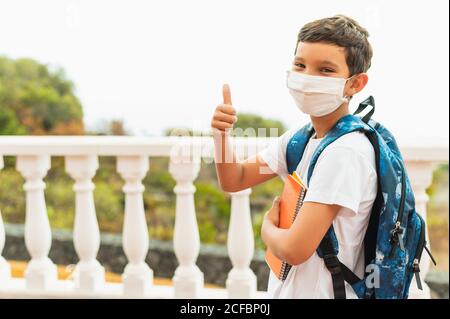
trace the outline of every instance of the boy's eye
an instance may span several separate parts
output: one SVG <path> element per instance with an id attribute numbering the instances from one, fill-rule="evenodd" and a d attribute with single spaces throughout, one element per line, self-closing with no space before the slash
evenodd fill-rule
<path id="1" fill-rule="evenodd" d="M 299 68 L 305 68 L 305 65 L 301 63 L 294 63 L 294 67 L 295 66 Z"/>
<path id="2" fill-rule="evenodd" d="M 332 73 L 336 72 L 332 69 L 328 68 L 325 68 L 321 69 L 321 72 L 326 73 Z"/>

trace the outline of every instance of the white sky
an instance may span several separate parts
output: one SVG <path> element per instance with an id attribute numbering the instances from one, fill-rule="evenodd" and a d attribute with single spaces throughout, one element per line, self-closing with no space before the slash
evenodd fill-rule
<path id="1" fill-rule="evenodd" d="M 128 129 L 137 135 L 159 135 L 165 127 L 183 126 L 199 129 L 209 127 L 211 116 L 216 105 L 222 102 L 221 87 L 224 82 L 230 83 L 233 103 L 238 111 L 257 113 L 267 117 L 280 119 L 291 127 L 307 122 L 307 117 L 299 112 L 285 86 L 285 73 L 292 61 L 297 34 L 301 26 L 311 20 L 340 13 L 353 17 L 369 30 L 374 53 L 368 87 L 353 100 L 353 108 L 371 93 L 378 103 L 374 118 L 387 126 L 400 139 L 431 137 L 448 142 L 449 122 L 449 31 L 448 0 L 410 1 L 380 1 L 373 0 L 322 1 L 204 0 L 174 1 L 84 1 L 48 0 L 44 1 L 0 0 L 0 54 L 13 58 L 30 57 L 44 63 L 62 66 L 76 86 L 76 91 L 84 107 L 85 121 L 90 128 L 104 118 L 123 118 Z"/>

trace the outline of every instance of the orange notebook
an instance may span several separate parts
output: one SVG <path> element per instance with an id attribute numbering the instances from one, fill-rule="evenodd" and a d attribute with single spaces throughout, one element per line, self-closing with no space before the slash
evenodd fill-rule
<path id="1" fill-rule="evenodd" d="M 280 200 L 280 215 L 278 228 L 289 229 L 296 217 L 303 203 L 307 188 L 298 176 L 296 172 L 295 172 L 287 177 Z M 287 276 L 289 271 L 292 266 L 286 262 L 279 259 L 267 248 L 265 259 L 272 272 L 276 275 L 278 279 L 284 281 Z"/>

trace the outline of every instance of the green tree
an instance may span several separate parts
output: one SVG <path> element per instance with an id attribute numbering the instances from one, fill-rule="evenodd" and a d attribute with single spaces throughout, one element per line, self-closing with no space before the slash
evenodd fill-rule
<path id="1" fill-rule="evenodd" d="M 20 124 L 14 111 L 5 107 L 1 105 L 0 106 L 0 135 L 23 135 L 27 133 L 26 127 Z"/>
<path id="2" fill-rule="evenodd" d="M 237 113 L 238 120 L 234 127 L 244 130 L 244 131 L 249 128 L 253 129 L 258 135 L 258 129 L 266 130 L 265 133 L 267 137 L 270 135 L 270 130 L 275 128 L 276 136 L 280 136 L 282 134 L 286 131 L 286 127 L 281 121 L 272 119 L 267 119 L 255 114 L 249 113 Z"/>
<path id="3" fill-rule="evenodd" d="M 15 60 L 0 56 L 0 134 L 25 134 L 34 135 L 51 134 L 55 135 L 68 134 L 84 134 L 82 106 L 74 93 L 74 84 L 66 78 L 64 71 L 60 68 L 52 68 L 31 59 L 19 59 Z"/>

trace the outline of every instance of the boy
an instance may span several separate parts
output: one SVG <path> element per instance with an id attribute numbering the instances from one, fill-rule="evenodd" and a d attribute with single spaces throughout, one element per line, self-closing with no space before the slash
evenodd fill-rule
<path id="1" fill-rule="evenodd" d="M 366 136 L 360 132 L 353 132 L 343 136 L 330 145 L 321 153 L 310 181 L 304 203 L 293 225 L 288 229 L 278 228 L 279 210 L 279 198 L 275 199 L 271 208 L 265 215 L 261 231 L 262 239 L 277 257 L 293 265 L 285 281 L 281 282 L 271 273 L 269 278 L 268 295 L 274 298 L 334 298 L 332 280 L 330 273 L 316 251 L 327 230 L 333 225 L 339 245 L 338 259 L 361 278 L 364 273 L 364 253 L 363 242 L 371 211 L 377 192 L 377 177 L 374 150 Z M 289 91 L 300 111 L 310 116 L 315 133 L 309 141 L 303 156 L 296 170 L 305 183 L 310 159 L 319 143 L 334 126 L 338 120 L 349 113 L 349 100 L 364 88 L 368 81 L 367 71 L 370 66 L 372 50 L 368 40 L 368 32 L 353 19 L 340 15 L 307 23 L 299 32 L 292 68 L 288 73 L 287 84 Z M 212 122 L 216 152 L 216 168 L 220 184 L 225 191 L 233 192 L 254 186 L 278 175 L 284 180 L 288 174 L 286 162 L 286 146 L 298 129 L 291 130 L 283 134 L 278 140 L 257 155 L 242 162 L 238 162 L 228 144 L 228 132 L 237 120 L 231 99 L 229 87 L 224 84 L 223 93 L 224 103 L 217 107 Z M 346 298 L 357 298 L 352 288 L 346 283 Z"/>

